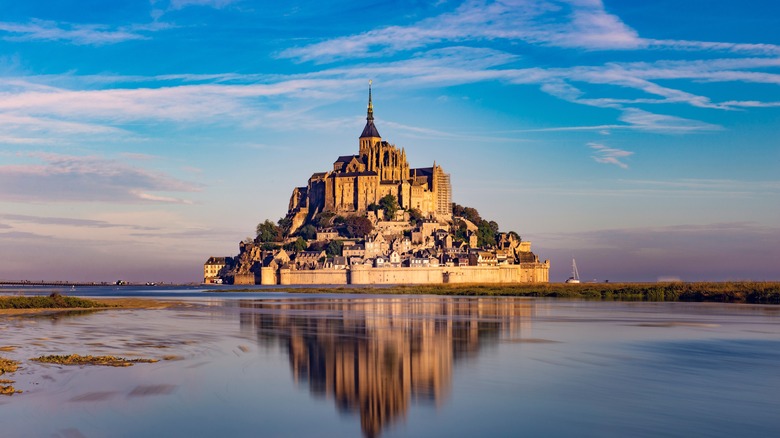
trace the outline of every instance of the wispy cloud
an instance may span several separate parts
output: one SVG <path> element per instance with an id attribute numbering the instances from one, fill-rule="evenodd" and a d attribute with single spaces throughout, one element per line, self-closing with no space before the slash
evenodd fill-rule
<path id="1" fill-rule="evenodd" d="M 723 130 L 720 126 L 694 120 L 673 116 L 657 114 L 634 108 L 627 108 L 623 112 L 619 119 L 632 125 L 641 130 L 660 132 L 685 133 L 699 131 L 714 131 Z"/>
<path id="2" fill-rule="evenodd" d="M 650 48 L 658 48 L 679 50 L 702 51 L 712 51 L 773 56 L 780 55 L 780 46 L 772 44 L 752 44 L 738 43 L 674 40 L 645 39 L 644 42 Z"/>
<path id="3" fill-rule="evenodd" d="M 776 101 L 772 102 L 748 101 L 727 101 L 722 104 L 732 107 L 755 108 L 759 108 L 780 107 L 780 102 Z"/>
<path id="4" fill-rule="evenodd" d="M 754 100 L 730 100 L 719 102 L 710 97 L 684 90 L 685 84 L 663 86 L 655 81 L 678 79 L 705 82 L 780 83 L 780 75 L 763 70 L 780 66 L 780 45 L 651 39 L 642 37 L 605 8 L 601 0 L 525 0 L 521 1 L 466 1 L 454 10 L 407 25 L 386 26 L 355 35 L 343 36 L 288 49 L 280 53 L 280 57 L 323 63 L 344 59 L 365 59 L 373 62 L 362 66 L 320 71 L 325 75 L 340 73 L 347 75 L 357 74 L 382 78 L 389 86 L 397 81 L 405 86 L 441 86 L 488 81 L 503 81 L 515 84 L 537 84 L 543 92 L 572 103 L 620 110 L 620 120 L 626 123 L 618 128 L 665 132 L 674 134 L 723 129 L 715 124 L 649 112 L 645 106 L 679 104 L 701 108 L 723 110 L 740 110 L 746 108 L 775 107 L 777 103 Z M 518 61 L 519 57 L 483 47 L 496 39 L 542 46 L 596 50 L 670 51 L 675 50 L 707 52 L 703 60 L 620 63 L 612 62 L 602 65 L 561 68 L 511 68 L 507 66 Z M 602 90 L 594 97 L 591 85 L 615 87 L 613 97 Z M 398 53 L 416 51 L 412 58 L 399 61 L 385 61 Z M 626 88 L 642 92 L 645 96 L 624 98 Z M 466 63 L 478 53 L 483 56 L 479 61 L 493 63 L 482 65 Z M 736 58 L 710 59 L 712 52 L 725 53 Z"/>
<path id="5" fill-rule="evenodd" d="M 128 135 L 127 131 L 115 127 L 98 124 L 87 120 L 77 121 L 60 120 L 47 116 L 32 116 L 17 114 L 10 112 L 0 112 L 0 144 L 7 144 L 22 145 L 51 143 L 51 139 L 56 139 L 56 144 L 63 145 L 67 138 L 82 139 L 86 136 L 106 137 L 110 136 L 114 139 L 121 135 Z"/>
<path id="6" fill-rule="evenodd" d="M 636 32 L 620 21 L 617 17 L 606 12 L 600 1 L 548 1 L 544 0 L 536 1 L 509 0 L 492 2 L 476 1 L 466 1 L 453 12 L 426 19 L 408 26 L 389 26 L 356 35 L 336 38 L 301 47 L 293 48 L 281 52 L 280 57 L 295 58 L 305 62 L 313 60 L 324 62 L 345 58 L 375 57 L 418 48 L 445 41 L 456 42 L 473 40 L 482 41 L 498 39 L 523 41 L 527 43 L 587 49 L 616 49 L 635 48 L 643 44 Z"/>
<path id="7" fill-rule="evenodd" d="M 180 9 L 191 6 L 200 6 L 209 7 L 217 9 L 221 9 L 231 5 L 239 2 L 241 0 L 170 0 L 170 9 Z"/>
<path id="8" fill-rule="evenodd" d="M 158 24 L 132 26 L 115 28 L 108 25 L 94 24 L 61 23 L 45 20 L 33 19 L 26 23 L 0 22 L 0 32 L 5 34 L 4 39 L 14 41 L 63 41 L 78 45 L 101 45 L 114 44 L 134 40 L 148 39 L 140 30 L 158 30 L 167 26 Z"/>
<path id="9" fill-rule="evenodd" d="M 213 117 L 245 115 L 253 109 L 264 105 L 259 99 L 276 97 L 322 99 L 338 97 L 337 90 L 343 89 L 350 82 L 324 79 L 289 79 L 271 83 L 234 85 L 205 84 L 170 86 L 154 88 L 112 88 L 97 90 L 71 90 L 63 88 L 49 87 L 44 90 L 38 90 L 35 84 L 29 84 L 29 89 L 19 89 L 15 92 L 5 93 L 0 100 L 0 112 L 40 116 L 45 115 L 62 119 L 76 117 L 121 122 L 131 120 L 150 120 L 197 121 L 201 123 Z"/>
<path id="10" fill-rule="evenodd" d="M 751 198 L 764 200 L 780 196 L 780 181 L 767 180 L 753 181 L 726 179 L 721 180 L 707 179 L 680 179 L 658 180 L 620 179 L 618 185 L 605 187 L 594 184 L 582 184 L 564 187 L 557 183 L 550 185 L 536 185 L 504 179 L 499 180 L 481 179 L 477 181 L 471 181 L 467 190 L 479 192 L 489 189 L 498 192 L 512 194 L 543 194 L 553 196 L 574 196 L 580 198 L 593 198 L 616 197 L 668 199 L 679 198 L 702 199 Z"/>
<path id="11" fill-rule="evenodd" d="M 12 231 L 0 233 L 0 237 L 2 237 L 6 242 L 6 239 L 22 240 L 30 242 L 43 241 L 49 240 L 52 236 L 20 231 Z"/>
<path id="12" fill-rule="evenodd" d="M 17 222 L 26 224 L 55 225 L 75 227 L 98 228 L 125 228 L 142 231 L 150 231 L 159 230 L 159 228 L 108 222 L 103 220 L 83 219 L 77 218 L 61 217 L 39 216 L 16 214 L 0 214 L 0 218 L 10 222 Z"/>
<path id="13" fill-rule="evenodd" d="M 474 0 L 465 2 L 454 11 L 429 18 L 404 26 L 388 26 L 355 35 L 340 37 L 282 51 L 279 56 L 304 61 L 328 62 L 344 58 L 366 58 L 384 56 L 445 42 L 458 43 L 465 41 L 486 41 L 500 39 L 538 45 L 591 50 L 625 50 L 650 49 L 713 51 L 765 55 L 780 55 L 780 46 L 769 44 L 742 44 L 723 42 L 709 42 L 644 38 L 614 15 L 607 12 L 601 0 L 514 0 L 484 1 Z"/>
<path id="14" fill-rule="evenodd" d="M 389 87 L 428 88 L 495 81 L 518 85 L 532 85 L 557 98 L 577 104 L 616 110 L 615 117 L 620 123 L 605 123 L 590 127 L 554 127 L 547 130 L 623 129 L 678 134 L 723 129 L 718 124 L 674 116 L 668 105 L 682 105 L 715 110 L 736 110 L 777 107 L 779 102 L 743 99 L 718 101 L 708 96 L 687 91 L 683 80 L 705 82 L 780 83 L 780 75 L 765 70 L 780 67 L 780 57 L 762 57 L 643 62 L 611 62 L 601 65 L 548 68 L 514 68 L 524 60 L 520 55 L 479 45 L 497 39 L 520 39 L 529 43 L 593 49 L 600 47 L 641 48 L 647 45 L 616 17 L 606 12 L 600 0 L 540 1 L 513 2 L 465 2 L 453 11 L 407 26 L 394 26 L 292 49 L 283 56 L 315 60 L 343 56 L 367 57 L 367 63 L 291 75 L 187 74 L 152 76 L 79 76 L 67 75 L 4 80 L 0 85 L 0 138 L 16 144 L 35 143 L 43 130 L 91 133 L 127 128 L 120 125 L 139 120 L 176 123 L 242 122 L 253 126 L 264 123 L 277 129 L 286 129 L 294 125 L 288 121 L 310 116 L 310 110 L 345 97 L 345 91 L 373 76 Z M 376 53 L 420 50 L 405 59 L 371 58 Z M 214 7 L 225 7 L 231 2 L 184 2 L 177 5 L 201 4 Z M 624 98 L 626 89 L 643 93 L 638 97 Z M 13 130 L 14 126 L 27 123 L 28 132 Z M 726 52 L 747 53 L 748 46 Z M 319 126 L 310 117 L 307 126 Z M 142 81 L 145 88 L 132 87 Z M 652 43 L 660 47 L 660 39 Z"/>
<path id="15" fill-rule="evenodd" d="M 728 179 L 695 179 L 687 178 L 685 179 L 663 180 L 621 180 L 621 183 L 636 187 L 643 187 L 648 189 L 667 190 L 690 192 L 694 192 L 698 194 L 708 193 L 718 195 L 723 195 L 739 193 L 744 194 L 751 193 L 755 195 L 768 194 L 780 195 L 780 181 L 763 180 L 751 181 Z"/>
<path id="16" fill-rule="evenodd" d="M 154 192 L 193 192 L 201 189 L 198 185 L 180 180 L 164 174 L 130 166 L 117 161 L 95 156 L 73 156 L 45 153 L 30 153 L 30 157 L 37 160 L 38 164 L 21 164 L 0 166 L 0 200 L 16 202 L 89 202 L 127 203 L 140 202 L 188 203 L 192 201 L 158 194 Z"/>
<path id="17" fill-rule="evenodd" d="M 632 152 L 608 147 L 602 144 L 594 143 L 588 143 L 588 147 L 594 150 L 595 155 L 591 156 L 597 163 L 612 164 L 625 169 L 629 167 L 625 162 L 620 160 L 627 158 L 635 153 Z"/>

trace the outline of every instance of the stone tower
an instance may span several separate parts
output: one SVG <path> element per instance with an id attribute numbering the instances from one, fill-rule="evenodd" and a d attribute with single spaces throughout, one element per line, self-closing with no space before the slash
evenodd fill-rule
<path id="1" fill-rule="evenodd" d="M 380 181 L 400 182 L 408 180 L 410 176 L 409 167 L 404 149 L 399 150 L 396 146 L 383 141 L 374 124 L 372 97 L 371 81 L 369 81 L 369 93 L 366 123 L 359 140 L 360 146 L 359 153 L 360 161 L 365 164 L 365 171 L 374 172 L 378 174 Z"/>
<path id="2" fill-rule="evenodd" d="M 359 139 L 359 153 L 355 155 L 346 155 L 338 157 L 330 171 L 313 173 L 306 186 L 295 188 L 290 199 L 287 217 L 292 220 L 292 230 L 294 231 L 321 212 L 331 212 L 344 216 L 364 213 L 372 205 L 378 204 L 382 198 L 388 195 L 394 196 L 402 210 L 416 209 L 424 216 L 446 221 L 451 220 L 451 191 L 450 178 L 436 162 L 432 167 L 410 169 L 405 149 L 396 146 L 382 139 L 374 123 L 371 81 L 369 81 L 368 100 L 366 123 Z"/>

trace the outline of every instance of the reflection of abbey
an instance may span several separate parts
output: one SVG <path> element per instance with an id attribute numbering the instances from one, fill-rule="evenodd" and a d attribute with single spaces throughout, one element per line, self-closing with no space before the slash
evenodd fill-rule
<path id="1" fill-rule="evenodd" d="M 258 225 L 257 239 L 240 242 L 238 257 L 210 257 L 204 266 L 204 283 L 265 284 L 412 284 L 463 283 L 524 283 L 549 282 L 549 261 L 541 262 L 531 250 L 531 244 L 514 232 L 500 233 L 496 223 L 482 219 L 476 210 L 452 204 L 450 176 L 434 162 L 431 167 L 410 168 L 405 149 L 383 141 L 374 123 L 372 96 L 370 86 L 366 124 L 360 136 L 358 154 L 338 157 L 329 171 L 314 173 L 306 185 L 293 190 L 286 217 L 276 225 L 270 221 Z"/>
<path id="2" fill-rule="evenodd" d="M 332 171 L 312 174 L 306 187 L 295 188 L 291 197 L 288 215 L 293 217 L 292 228 L 297 229 L 305 220 L 323 211 L 345 214 L 365 212 L 372 205 L 378 205 L 383 197 L 393 195 L 403 211 L 415 209 L 427 217 L 433 217 L 445 221 L 451 220 L 452 210 L 450 179 L 440 166 L 410 169 L 405 150 L 383 141 L 374 123 L 372 97 L 369 89 L 367 121 L 359 140 L 359 154 L 339 157 L 334 163 Z"/>
<path id="3" fill-rule="evenodd" d="M 461 297 L 406 297 L 401 298 L 326 300 L 322 301 L 246 300 L 239 301 L 241 329 L 254 330 L 259 340 L 268 345 L 277 345 L 287 352 L 291 369 L 296 382 L 307 384 L 313 395 L 333 399 L 340 412 L 356 412 L 360 417 L 361 428 L 365 437 L 372 438 L 391 428 L 418 404 L 429 403 L 437 406 L 448 402 L 455 363 L 465 358 L 476 357 L 483 347 L 499 341 L 500 337 L 513 338 L 529 327 L 535 312 L 535 304 L 529 300 Z"/>

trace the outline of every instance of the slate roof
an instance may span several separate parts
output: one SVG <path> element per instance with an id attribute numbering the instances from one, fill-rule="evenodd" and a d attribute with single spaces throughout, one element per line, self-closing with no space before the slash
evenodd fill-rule
<path id="1" fill-rule="evenodd" d="M 353 158 L 359 158 L 359 156 L 357 155 L 349 155 L 345 156 L 339 156 L 335 163 L 339 163 L 339 162 L 343 163 L 347 163 L 351 162 Z"/>
<path id="2" fill-rule="evenodd" d="M 368 120 L 360 137 L 360 138 L 369 137 L 381 137 L 378 131 L 373 122 L 373 120 Z"/>

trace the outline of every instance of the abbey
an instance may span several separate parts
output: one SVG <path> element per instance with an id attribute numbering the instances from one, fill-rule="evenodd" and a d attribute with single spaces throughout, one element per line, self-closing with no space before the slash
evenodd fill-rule
<path id="1" fill-rule="evenodd" d="M 359 154 L 338 157 L 330 171 L 315 173 L 310 177 L 307 186 L 294 188 L 289 204 L 288 217 L 292 219 L 292 231 L 298 229 L 306 220 L 322 212 L 345 214 L 360 213 L 379 203 L 382 198 L 388 195 L 394 196 L 402 210 L 416 209 L 425 217 L 443 221 L 451 221 L 452 207 L 450 176 L 434 163 L 432 167 L 410 168 L 404 149 L 383 141 L 374 123 L 371 89 L 370 83 L 366 124 L 359 138 Z"/>
<path id="2" fill-rule="evenodd" d="M 452 203 L 450 177 L 435 161 L 431 167 L 411 168 L 404 149 L 382 140 L 374 121 L 370 81 L 366 122 L 359 139 L 357 154 L 338 157 L 328 171 L 312 174 L 306 186 L 294 188 L 288 207 L 287 215 L 276 224 L 267 220 L 257 226 L 257 238 L 249 238 L 239 243 L 239 254 L 234 257 L 211 257 L 204 265 L 204 283 L 279 285 L 298 284 L 352 284 L 356 285 L 395 284 L 532 283 L 549 282 L 549 260 L 541 261 L 531 250 L 531 242 L 523 240 L 516 232 L 499 232 L 498 223 L 481 218 L 477 210 Z"/>

